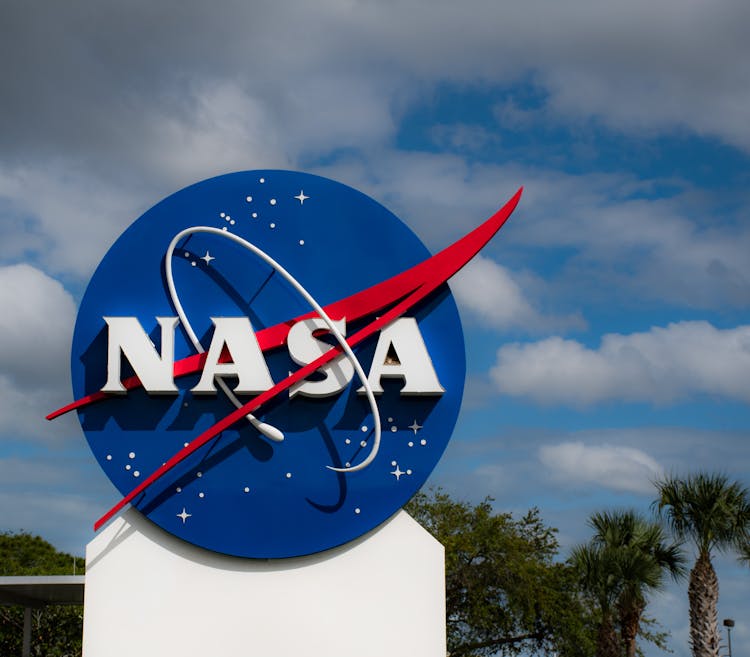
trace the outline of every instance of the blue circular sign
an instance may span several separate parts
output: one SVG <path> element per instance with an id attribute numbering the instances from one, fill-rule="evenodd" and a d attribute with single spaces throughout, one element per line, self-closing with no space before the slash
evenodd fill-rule
<path id="1" fill-rule="evenodd" d="M 255 558 L 283 558 L 318 552 L 347 542 L 378 526 L 405 504 L 427 479 L 447 445 L 459 412 L 465 376 L 464 344 L 458 312 L 446 283 L 401 311 L 397 307 L 410 291 L 397 276 L 431 257 L 426 247 L 396 216 L 367 196 L 333 180 L 297 172 L 270 170 L 228 174 L 192 185 L 163 200 L 134 222 L 109 250 L 90 281 L 80 307 L 73 340 L 72 369 L 74 396 L 92 400 L 78 408 L 80 421 L 95 458 L 124 497 L 162 468 L 161 475 L 130 501 L 133 506 L 163 529 L 193 544 L 225 554 Z M 341 341 L 322 320 L 311 320 L 313 299 L 352 345 L 354 359 L 345 354 L 268 399 L 248 419 L 243 416 L 174 464 L 170 460 L 228 415 L 296 372 Z M 368 327 L 391 311 L 399 317 L 368 334 Z M 114 393 L 113 381 L 126 381 L 125 390 Z M 366 379 L 355 373 L 355 360 Z"/>

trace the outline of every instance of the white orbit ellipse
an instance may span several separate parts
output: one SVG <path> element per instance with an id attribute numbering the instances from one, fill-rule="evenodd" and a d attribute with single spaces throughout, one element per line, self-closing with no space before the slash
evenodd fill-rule
<path id="1" fill-rule="evenodd" d="M 379 450 L 381 435 L 381 425 L 378 406 L 374 394 L 367 377 L 358 359 L 333 321 L 307 290 L 279 263 L 264 251 L 252 243 L 228 231 L 206 226 L 195 226 L 180 231 L 171 241 L 165 256 L 165 271 L 168 290 L 173 304 L 181 322 L 197 352 L 204 353 L 204 349 L 187 318 L 176 291 L 172 270 L 172 259 L 176 246 L 183 238 L 196 233 L 205 233 L 215 235 L 233 241 L 260 258 L 277 272 L 301 295 L 323 320 L 354 368 L 364 388 L 373 415 L 374 427 L 373 443 L 370 452 L 362 462 L 354 466 L 342 468 L 327 465 L 328 469 L 338 472 L 354 472 L 364 469 L 374 460 Z M 271 440 L 278 442 L 284 439 L 283 433 L 277 428 L 261 421 L 251 414 L 245 416 L 257 430 Z M 217 376 L 217 382 L 223 391 L 237 408 L 242 408 L 242 404 L 223 380 Z"/>

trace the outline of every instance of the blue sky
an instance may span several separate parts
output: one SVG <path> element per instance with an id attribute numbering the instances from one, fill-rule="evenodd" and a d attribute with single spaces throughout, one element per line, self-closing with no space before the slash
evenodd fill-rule
<path id="1" fill-rule="evenodd" d="M 472 501 L 491 494 L 499 510 L 523 511 L 534 504 L 559 531 L 564 548 L 586 538 L 586 515 L 601 507 L 650 507 L 654 477 L 704 468 L 750 483 L 750 121 L 750 45 L 746 37 L 750 6 L 741 1 L 597 3 L 592 0 L 505 2 L 294 0 L 282 3 L 98 2 L 49 3 L 45 8 L 11 0 L 0 11 L 0 299 L 0 527 L 35 531 L 66 550 L 82 553 L 93 522 L 118 496 L 91 458 L 74 417 L 46 424 L 44 414 L 69 400 L 69 345 L 77 305 L 94 267 L 120 232 L 155 202 L 192 182 L 228 171 L 286 167 L 326 175 L 363 190 L 397 213 L 434 252 L 488 217 L 522 184 L 526 192 L 511 221 L 473 264 L 452 282 L 465 326 L 469 375 L 463 410 L 452 443 L 430 481 Z M 749 572 L 720 557 L 721 617 L 735 617 L 735 649 L 750 642 Z M 686 655 L 687 609 L 685 585 L 679 583 L 654 600 L 652 610 L 670 632 L 676 655 Z"/>

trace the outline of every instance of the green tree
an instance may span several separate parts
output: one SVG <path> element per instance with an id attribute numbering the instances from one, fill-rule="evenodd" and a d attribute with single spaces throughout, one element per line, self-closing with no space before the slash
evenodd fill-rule
<path id="1" fill-rule="evenodd" d="M 750 539 L 742 542 L 739 548 L 739 558 L 740 562 L 750 566 Z"/>
<path id="2" fill-rule="evenodd" d="M 621 588 L 619 553 L 611 548 L 593 543 L 574 547 L 571 553 L 570 562 L 577 573 L 584 592 L 591 600 L 598 614 L 596 637 L 596 657 L 621 657 L 615 622 L 616 604 Z"/>
<path id="3" fill-rule="evenodd" d="M 77 574 L 83 574 L 84 560 L 79 557 L 75 558 L 69 554 L 57 551 L 54 547 L 42 538 L 25 533 L 6 533 L 0 533 L 0 570 L 4 576 L 37 575 L 72 575 L 75 567 Z M 34 610 L 32 617 L 32 654 L 42 657 L 68 657 L 81 654 L 83 612 L 81 606 L 51 606 Z M 23 611 L 22 607 L 0 607 L 0 654 L 9 656 L 22 654 Z"/>
<path id="4" fill-rule="evenodd" d="M 456 501 L 440 490 L 417 494 L 405 509 L 444 545 L 446 557 L 446 599 L 448 648 L 451 656 L 478 656 L 495 654 L 544 653 L 585 657 L 593 655 L 593 621 L 582 603 L 574 573 L 568 565 L 554 562 L 558 549 L 555 530 L 545 525 L 535 508 L 518 520 L 510 514 L 493 512 L 490 498 L 476 505 Z"/>
<path id="5" fill-rule="evenodd" d="M 592 515 L 589 522 L 595 534 L 586 550 L 574 551 L 574 561 L 581 571 L 586 585 L 599 594 L 598 602 L 603 618 L 603 632 L 600 636 L 600 649 L 603 654 L 622 654 L 619 648 L 613 653 L 612 641 L 616 640 L 615 621 L 619 629 L 620 640 L 626 657 L 636 657 L 636 638 L 641 630 L 641 624 L 649 592 L 662 588 L 667 574 L 675 578 L 684 574 L 684 558 L 678 544 L 668 542 L 664 531 L 660 525 L 631 510 L 599 512 Z"/>
<path id="6" fill-rule="evenodd" d="M 688 592 L 690 620 L 690 642 L 694 657 L 718 657 L 720 638 L 717 611 L 719 584 L 712 562 L 712 551 L 738 548 L 747 539 L 750 528 L 750 492 L 738 482 L 732 482 L 724 475 L 699 472 L 683 478 L 669 477 L 656 483 L 659 495 L 655 503 L 657 509 L 669 522 L 675 535 L 682 540 L 688 540 L 694 544 L 697 552 L 696 561 L 690 573 Z"/>

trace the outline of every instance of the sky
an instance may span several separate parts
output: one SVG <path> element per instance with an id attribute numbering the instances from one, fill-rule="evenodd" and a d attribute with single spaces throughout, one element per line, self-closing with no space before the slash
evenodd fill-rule
<path id="1" fill-rule="evenodd" d="M 589 536 L 586 519 L 596 509 L 633 507 L 648 513 L 658 477 L 704 469 L 750 484 L 750 65 L 750 4 L 740 0 L 604 3 L 591 0 L 546 1 L 338 0 L 267 2 L 86 1 L 33 3 L 5 0 L 0 5 L 0 420 L 0 529 L 37 532 L 62 549 L 82 555 L 94 522 L 119 496 L 95 463 L 74 416 L 46 423 L 44 415 L 71 400 L 69 358 L 77 305 L 97 264 L 120 233 L 154 203 L 193 182 L 232 171 L 279 167 L 325 175 L 362 190 L 395 212 L 434 253 L 482 222 L 523 185 L 522 201 L 508 224 L 469 266 L 451 281 L 465 329 L 468 385 L 454 437 L 429 483 L 470 502 L 493 496 L 496 510 L 520 512 L 537 505 L 548 523 L 558 528 L 563 553 Z M 734 655 L 750 651 L 750 570 L 719 554 L 720 618 L 735 618 Z M 676 657 L 688 656 L 686 583 L 672 584 L 648 607 L 668 631 Z"/>

